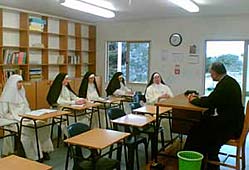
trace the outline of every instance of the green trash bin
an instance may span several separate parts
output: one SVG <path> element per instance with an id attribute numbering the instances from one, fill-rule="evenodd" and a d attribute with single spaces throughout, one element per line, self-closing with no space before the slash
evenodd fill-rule
<path id="1" fill-rule="evenodd" d="M 177 154 L 178 158 L 179 168 L 179 170 L 199 170 L 201 169 L 201 165 L 203 157 L 203 155 L 201 153 L 193 151 L 179 151 Z"/>

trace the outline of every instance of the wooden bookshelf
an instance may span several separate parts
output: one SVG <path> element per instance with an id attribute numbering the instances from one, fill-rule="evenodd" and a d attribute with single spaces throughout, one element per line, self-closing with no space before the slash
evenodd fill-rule
<path id="1" fill-rule="evenodd" d="M 27 81 L 33 80 L 31 70 L 35 69 L 39 69 L 41 73 L 40 78 L 42 80 L 46 80 L 53 79 L 58 72 L 68 73 L 72 77 L 81 78 L 85 71 L 89 71 L 96 72 L 96 27 L 93 25 L 88 25 L 68 20 L 35 14 L 31 12 L 30 13 L 6 9 L 0 9 L 0 83 L 3 85 L 6 80 L 5 74 L 7 69 L 13 69 L 20 73 L 20 69 L 24 80 Z M 11 63 L 5 63 L 3 53 L 5 49 L 10 49 L 12 51 L 25 52 L 26 56 L 26 62 L 21 64 Z M 42 20 L 46 23 L 41 31 L 37 30 L 30 30 L 30 17 L 36 17 Z M 58 63 L 58 55 L 62 59 L 61 63 Z M 8 38 L 11 40 L 6 40 Z"/>

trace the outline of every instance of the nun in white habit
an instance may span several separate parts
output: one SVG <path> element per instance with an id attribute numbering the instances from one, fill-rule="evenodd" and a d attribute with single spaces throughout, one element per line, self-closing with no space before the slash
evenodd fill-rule
<path id="1" fill-rule="evenodd" d="M 165 99 L 173 97 L 173 94 L 170 88 L 165 84 L 160 75 L 158 72 L 156 72 L 152 74 L 149 84 L 147 86 L 145 94 L 146 102 L 148 104 L 154 104 L 159 101 L 161 100 L 165 100 Z"/>
<path id="2" fill-rule="evenodd" d="M 25 90 L 22 83 L 23 80 L 21 76 L 16 74 L 10 76 L 5 85 L 2 93 L 0 99 L 0 111 L 3 117 L 7 119 L 12 119 L 20 121 L 21 117 L 19 117 L 19 114 L 23 114 L 31 111 L 25 94 Z M 37 146 L 36 143 L 35 132 L 33 128 L 22 127 L 21 141 L 25 152 L 26 157 L 33 160 L 38 160 Z M 49 152 L 53 151 L 53 146 L 52 142 L 50 138 L 50 128 L 48 126 L 38 129 L 38 137 L 39 141 L 38 141 L 40 148 L 40 152 L 41 158 L 49 159 L 48 151 Z M 15 141 L 8 139 L 4 140 L 3 149 L 3 154 L 8 154 L 13 152 L 13 142 Z M 26 125 L 33 125 L 33 123 L 29 120 L 22 122 Z M 38 121 L 38 126 L 43 125 L 47 122 L 42 121 Z M 12 130 L 16 130 L 16 127 L 12 126 L 8 128 Z"/>
<path id="3" fill-rule="evenodd" d="M 153 105 L 157 102 L 162 100 L 166 100 L 169 98 L 173 97 L 173 94 L 170 88 L 165 84 L 160 75 L 158 72 L 154 72 L 151 77 L 149 84 L 148 84 L 145 92 L 146 104 Z M 161 121 L 161 125 L 164 129 L 164 136 L 166 140 L 170 139 L 169 123 L 167 119 L 162 119 Z"/>

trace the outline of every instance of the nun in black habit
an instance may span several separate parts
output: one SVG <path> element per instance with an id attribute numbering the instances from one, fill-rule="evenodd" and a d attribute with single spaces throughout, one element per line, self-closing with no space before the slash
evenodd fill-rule
<path id="1" fill-rule="evenodd" d="M 92 72 L 87 72 L 84 76 L 81 82 L 81 83 L 79 91 L 79 97 L 85 98 L 89 100 L 95 100 L 99 98 L 100 96 L 99 91 L 97 87 L 97 84 L 95 78 L 95 74 Z"/>
<path id="2" fill-rule="evenodd" d="M 128 88 L 125 84 L 124 78 L 123 77 L 123 73 L 121 72 L 116 72 L 113 76 L 108 85 L 106 89 L 107 96 L 113 95 L 118 96 L 124 95 L 126 94 L 130 94 L 132 93 L 131 89 Z"/>
<path id="3" fill-rule="evenodd" d="M 69 83 L 70 80 L 69 79 L 67 74 L 65 73 L 59 73 L 56 77 L 51 86 L 48 93 L 47 98 L 48 103 L 52 106 L 55 105 L 60 104 L 58 105 L 69 104 L 82 104 L 86 102 L 86 100 L 81 98 L 77 97 L 75 93 L 72 89 Z"/>

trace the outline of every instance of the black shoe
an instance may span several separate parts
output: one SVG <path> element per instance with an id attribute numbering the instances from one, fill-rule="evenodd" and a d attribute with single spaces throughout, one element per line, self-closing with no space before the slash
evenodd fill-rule
<path id="1" fill-rule="evenodd" d="M 43 159 L 46 160 L 50 160 L 50 157 L 48 152 L 43 152 Z"/>

